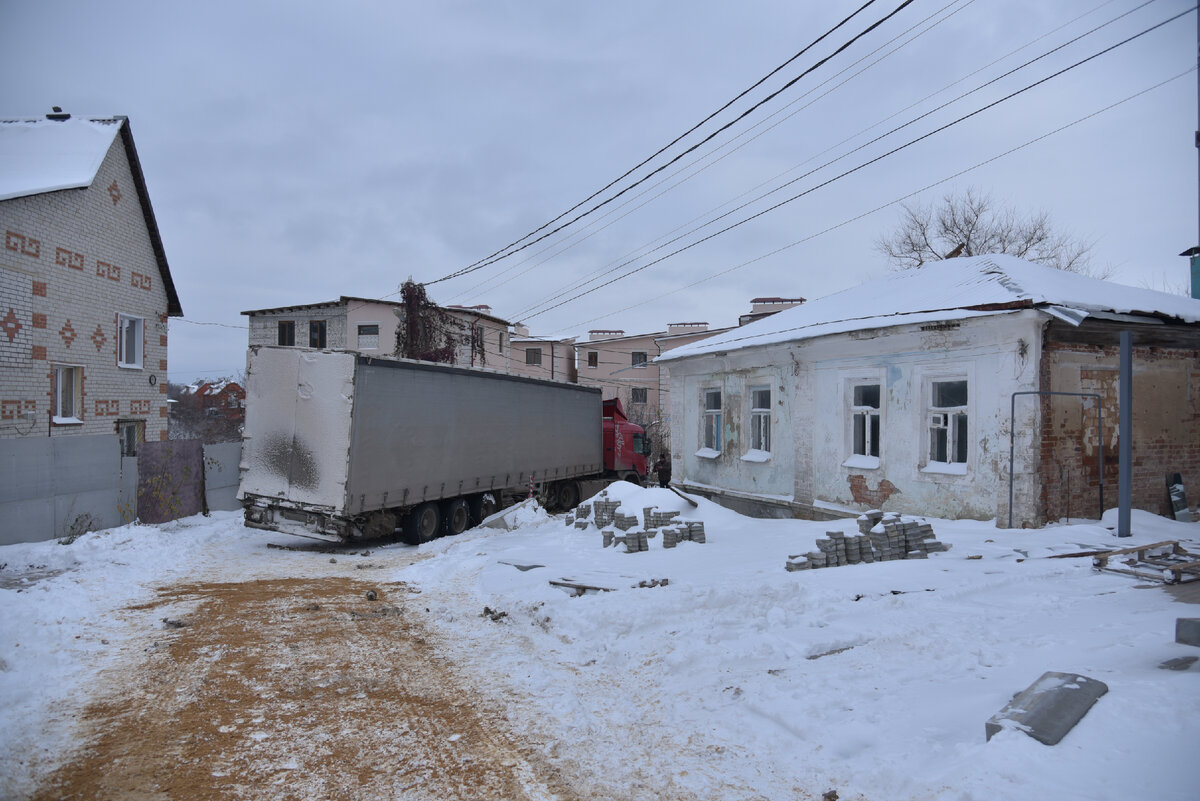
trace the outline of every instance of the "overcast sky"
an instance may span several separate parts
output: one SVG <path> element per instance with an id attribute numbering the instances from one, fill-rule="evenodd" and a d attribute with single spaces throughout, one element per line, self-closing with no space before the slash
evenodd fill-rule
<path id="1" fill-rule="evenodd" d="M 343 295 L 392 298 L 407 277 L 428 283 L 480 261 L 585 199 L 754 84 L 862 4 L 855 2 L 519 2 L 77 2 L 0 0 L 0 117 L 36 117 L 57 105 L 78 116 L 128 115 L 183 310 L 170 326 L 170 377 L 174 382 L 233 374 L 244 367 L 245 310 L 323 301 Z M 1122 283 L 1182 290 L 1188 262 L 1176 254 L 1197 243 L 1197 79 L 1194 71 L 1129 101 L 1119 101 L 1196 67 L 1197 24 L 1194 12 L 1113 51 L 719 236 L 618 281 L 620 275 L 847 171 L 1192 7 L 1187 0 L 1064 0 L 1059 2 L 918 0 L 715 139 L 567 230 L 484 269 L 427 287 L 437 303 L 489 304 L 497 316 L 527 323 L 536 335 L 584 335 L 591 328 L 655 331 L 681 320 L 733 325 L 754 296 L 819 297 L 888 273 L 874 242 L 898 221 L 897 199 L 928 203 L 972 186 L 1021 211 L 1047 211 L 1060 229 L 1094 243 L 1092 261 Z M 638 178 L 772 93 L 902 3 L 880 0 L 723 114 L 633 176 Z M 1113 24 L 826 167 L 826 162 L 1133 8 Z M 789 187 L 693 234 L 700 215 L 714 216 L 815 169 Z M 594 274 L 598 290 L 539 314 L 547 301 Z M 979 164 L 1114 104 L 1118 106 L 971 171 Z M 638 260 L 636 255 L 681 234 L 685 237 Z"/>

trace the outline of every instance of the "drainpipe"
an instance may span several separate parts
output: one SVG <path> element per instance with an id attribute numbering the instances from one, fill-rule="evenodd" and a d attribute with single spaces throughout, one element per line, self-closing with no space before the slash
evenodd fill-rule
<path id="1" fill-rule="evenodd" d="M 1130 331 L 1120 331 L 1119 413 L 1119 478 L 1118 537 L 1131 537 L 1130 527 L 1132 482 L 1132 356 L 1131 335 Z"/>

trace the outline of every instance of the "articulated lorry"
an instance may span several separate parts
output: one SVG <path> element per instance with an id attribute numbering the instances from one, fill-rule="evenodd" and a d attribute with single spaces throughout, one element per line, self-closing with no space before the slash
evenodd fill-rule
<path id="1" fill-rule="evenodd" d="M 399 534 L 414 544 L 465 530 L 514 499 L 536 491 L 545 507 L 573 508 L 584 494 L 614 480 L 643 481 L 649 447 L 642 427 L 628 422 L 618 400 L 603 401 L 599 389 L 432 363 L 290 347 L 256 346 L 248 351 L 246 411 L 239 494 L 248 527 L 344 542 Z"/>

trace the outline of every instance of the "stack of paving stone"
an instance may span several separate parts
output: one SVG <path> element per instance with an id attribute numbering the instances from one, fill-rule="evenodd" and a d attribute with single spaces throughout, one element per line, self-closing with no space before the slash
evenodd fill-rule
<path id="1" fill-rule="evenodd" d="M 643 511 L 644 526 L 648 529 L 660 528 L 668 525 L 672 525 L 675 517 L 679 516 L 680 511 L 659 512 L 656 507 L 645 507 Z"/>
<path id="2" fill-rule="evenodd" d="M 877 509 L 858 517 L 860 536 L 847 536 L 841 532 L 828 531 L 827 538 L 816 540 L 817 551 L 790 556 L 784 568 L 790 571 L 901 559 L 927 558 L 929 553 L 947 551 L 951 546 L 935 540 L 932 525 L 916 520 L 904 520 L 896 513 L 886 515 Z"/>
<path id="3" fill-rule="evenodd" d="M 667 527 L 662 529 L 664 548 L 674 548 L 679 542 L 688 541 L 704 544 L 706 540 L 703 521 L 680 521 L 677 527 Z"/>
<path id="4" fill-rule="evenodd" d="M 628 515 L 618 512 L 614 512 L 612 523 L 616 528 L 626 531 L 637 526 L 639 521 L 636 515 Z"/>
<path id="5" fill-rule="evenodd" d="M 595 524 L 602 528 L 613 524 L 615 514 L 620 505 L 620 501 L 612 501 L 608 500 L 607 491 L 602 491 L 594 500 L 592 504 L 595 512 Z"/>

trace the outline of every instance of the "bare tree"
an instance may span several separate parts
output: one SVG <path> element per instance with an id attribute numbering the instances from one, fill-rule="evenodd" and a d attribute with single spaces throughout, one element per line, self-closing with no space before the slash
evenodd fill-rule
<path id="1" fill-rule="evenodd" d="M 1091 243 L 1077 240 L 1055 229 L 1045 211 L 1022 217 L 1012 209 L 998 207 L 991 196 L 969 188 L 964 195 L 946 194 L 939 206 L 902 204 L 903 214 L 895 230 L 877 239 L 876 246 L 898 270 L 919 268 L 928 262 L 954 257 L 1004 253 L 1062 270 L 1101 277 L 1090 268 Z"/>

